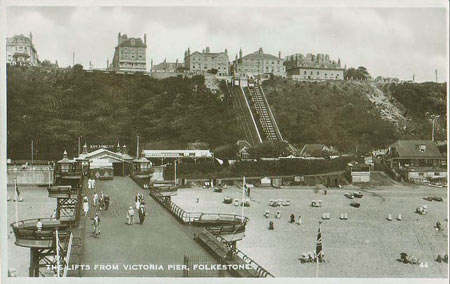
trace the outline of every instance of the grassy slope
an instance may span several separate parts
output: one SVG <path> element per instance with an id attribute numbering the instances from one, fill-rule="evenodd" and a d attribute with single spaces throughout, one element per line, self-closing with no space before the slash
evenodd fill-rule
<path id="1" fill-rule="evenodd" d="M 419 84 L 412 84 L 416 86 L 399 85 L 391 88 L 390 99 L 402 109 L 410 122 L 405 129 L 391 121 L 384 120 L 375 104 L 370 102 L 365 93 L 371 91 L 369 84 L 343 81 L 337 82 L 296 82 L 284 80 L 272 80 L 264 82 L 263 88 L 265 92 L 277 119 L 281 131 L 285 139 L 294 144 L 301 145 L 308 143 L 322 143 L 335 146 L 342 151 L 354 151 L 358 146 L 358 152 L 362 152 L 376 148 L 385 147 L 397 139 L 404 138 L 428 138 L 431 130 L 431 123 L 423 117 L 426 111 L 445 108 L 445 86 L 431 83 Z M 407 99 L 397 101 L 395 94 L 400 93 L 405 96 L 411 88 L 420 89 L 422 97 L 427 96 L 426 89 L 434 91 L 429 94 L 430 98 L 415 102 Z M 432 101 L 436 104 L 431 108 L 422 101 Z"/>
<path id="2" fill-rule="evenodd" d="M 171 148 L 185 148 L 187 143 L 199 141 L 206 142 L 213 148 L 223 144 L 232 143 L 244 136 L 236 123 L 230 102 L 226 99 L 219 99 L 217 95 L 211 94 L 203 85 L 202 78 L 185 79 L 173 78 L 158 80 L 138 75 L 119 75 L 99 73 L 75 72 L 71 70 L 52 70 L 37 68 L 8 68 L 8 158 L 25 159 L 31 156 L 30 144 L 33 139 L 38 152 L 34 159 L 60 159 L 65 148 L 70 156 L 76 155 L 77 137 L 82 136 L 90 144 L 126 144 L 133 154 L 136 134 L 141 136 L 141 143 L 151 142 Z"/>

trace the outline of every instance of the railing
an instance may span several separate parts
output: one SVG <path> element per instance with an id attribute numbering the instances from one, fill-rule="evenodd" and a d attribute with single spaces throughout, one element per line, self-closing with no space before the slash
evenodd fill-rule
<path id="1" fill-rule="evenodd" d="M 225 239 L 219 235 L 215 237 L 218 239 L 224 244 L 231 248 L 233 252 L 233 254 L 241 259 L 247 264 L 251 265 L 251 266 L 257 273 L 259 277 L 274 277 L 274 275 L 273 275 L 256 262 L 243 252 L 238 249 L 234 247 Z"/>
<path id="2" fill-rule="evenodd" d="M 63 277 L 65 277 L 67 276 L 68 268 L 70 261 L 71 251 L 72 247 L 73 235 L 71 232 L 68 246 L 67 253 L 65 257 L 65 265 L 63 275 Z"/>
<path id="3" fill-rule="evenodd" d="M 258 130 L 254 126 L 251 115 L 248 108 L 246 104 L 245 97 L 242 96 L 241 91 L 242 90 L 239 86 L 231 87 L 232 92 L 233 104 L 237 110 L 239 114 L 239 121 L 245 133 L 247 141 L 252 144 L 256 144 L 261 143 L 259 136 Z"/>
<path id="4" fill-rule="evenodd" d="M 259 143 L 262 143 L 262 140 L 258 129 L 250 107 L 247 99 L 245 95 L 244 89 L 240 86 L 242 96 L 245 101 L 248 111 L 250 114 L 251 118 L 254 128 L 256 131 L 258 138 Z"/>
<path id="5" fill-rule="evenodd" d="M 259 84 L 257 87 L 264 101 L 269 113 L 271 119 L 275 130 L 280 141 L 283 141 L 283 139 L 280 131 L 275 118 L 272 112 L 269 104 L 267 100 L 263 90 L 261 86 Z"/>
<path id="6" fill-rule="evenodd" d="M 187 212 L 176 204 L 165 197 L 159 193 L 151 190 L 150 195 L 157 201 L 166 208 L 182 222 L 190 224 L 196 222 L 220 221 L 226 222 L 237 223 L 248 223 L 248 218 L 244 216 L 244 221 L 242 221 L 242 216 L 238 215 L 231 214 L 215 213 L 191 212 Z"/>
<path id="7" fill-rule="evenodd" d="M 215 236 L 219 241 L 223 243 L 233 251 L 235 256 L 239 258 L 254 269 L 259 277 L 275 277 L 240 250 L 231 246 L 230 242 L 224 239 L 220 234 L 229 233 L 236 233 L 244 231 L 249 219 L 240 215 L 216 213 L 187 212 L 177 205 L 157 192 L 153 191 L 150 191 L 150 195 L 158 202 L 165 207 L 182 222 L 190 224 L 197 222 L 201 224 L 204 220 L 206 225 L 209 221 L 213 222 L 216 221 L 231 222 L 228 224 L 214 227 L 213 223 L 210 228 L 206 228 L 206 230 Z"/>

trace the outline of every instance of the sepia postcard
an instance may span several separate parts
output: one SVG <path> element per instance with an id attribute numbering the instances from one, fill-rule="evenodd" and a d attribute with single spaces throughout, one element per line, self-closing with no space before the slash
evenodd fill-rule
<path id="1" fill-rule="evenodd" d="M 411 1 L 206 1 L 36 1 L 2 0 L 0 12 L 1 117 L 0 134 L 1 282 L 6 283 L 182 283 L 426 283 L 448 283 L 448 128 L 449 2 L 444 0 Z"/>

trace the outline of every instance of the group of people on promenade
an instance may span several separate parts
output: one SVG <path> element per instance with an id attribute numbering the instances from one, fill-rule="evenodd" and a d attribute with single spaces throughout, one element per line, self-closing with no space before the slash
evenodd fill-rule
<path id="1" fill-rule="evenodd" d="M 145 201 L 143 195 L 140 193 L 138 193 L 135 198 L 135 204 L 134 206 L 138 213 L 139 219 L 140 224 L 143 224 L 146 214 L 145 206 Z M 134 224 L 134 218 L 135 212 L 133 206 L 130 206 L 127 212 L 127 224 L 130 225 Z"/>
<path id="2" fill-rule="evenodd" d="M 97 210 L 101 211 L 108 210 L 110 203 L 110 199 L 108 194 L 104 194 L 103 190 L 99 195 L 96 191 L 96 183 L 95 179 L 88 179 L 88 191 L 93 190 L 95 191 L 92 197 L 92 203 L 94 214 L 92 218 L 90 218 L 92 221 L 93 231 L 92 233 L 97 238 L 100 233 L 99 224 L 100 226 L 100 217 Z M 87 216 L 90 208 L 89 199 L 86 193 L 83 198 L 83 208 L 84 216 Z"/>

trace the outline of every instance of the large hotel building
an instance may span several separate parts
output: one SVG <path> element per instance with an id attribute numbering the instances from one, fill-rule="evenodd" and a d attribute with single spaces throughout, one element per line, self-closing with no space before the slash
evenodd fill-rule
<path id="1" fill-rule="evenodd" d="M 128 38 L 126 34 L 121 35 L 119 32 L 118 37 L 118 45 L 116 46 L 111 67 L 110 68 L 115 71 L 134 72 L 146 72 L 146 34 L 144 34 L 144 39 L 138 38 Z"/>

